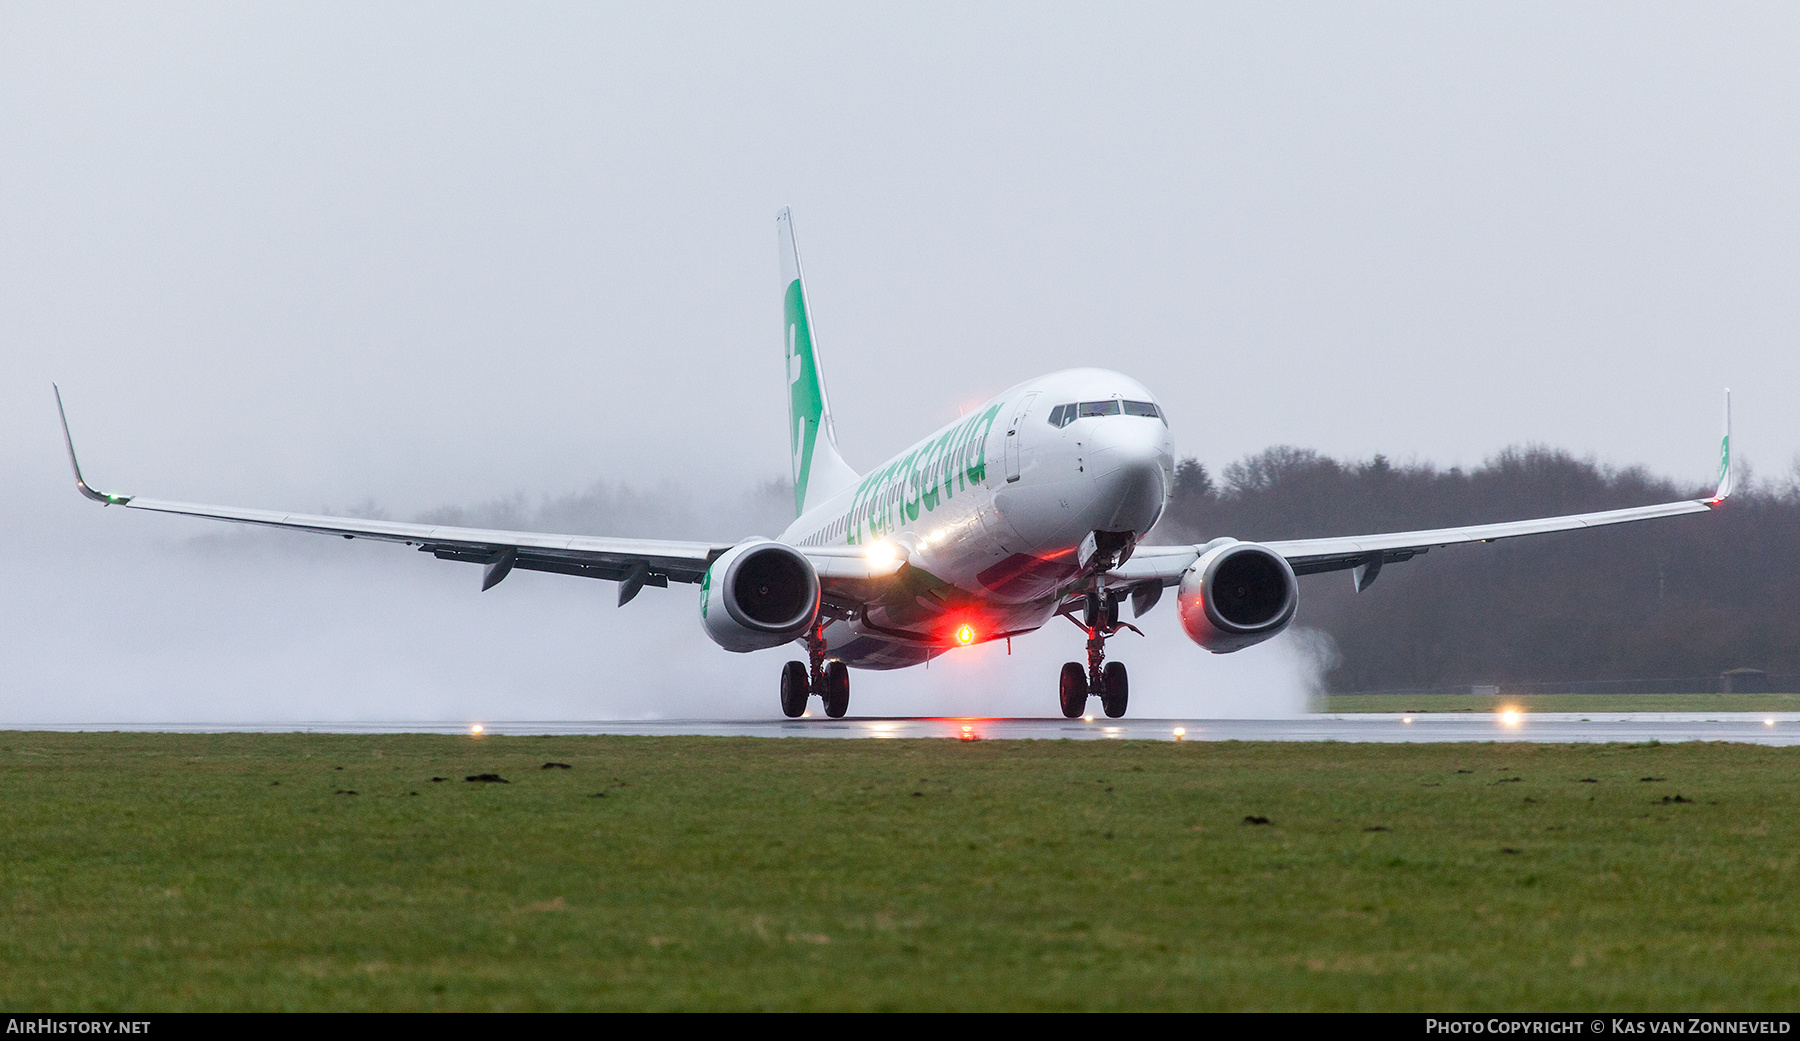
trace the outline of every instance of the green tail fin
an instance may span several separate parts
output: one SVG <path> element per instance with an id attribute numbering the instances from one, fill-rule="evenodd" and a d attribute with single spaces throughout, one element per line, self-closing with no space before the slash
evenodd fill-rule
<path id="1" fill-rule="evenodd" d="M 839 455 L 808 304 L 789 209 L 783 208 L 777 217 L 784 296 L 784 342 L 789 390 L 789 433 L 797 516 L 859 480 L 859 476 Z"/>

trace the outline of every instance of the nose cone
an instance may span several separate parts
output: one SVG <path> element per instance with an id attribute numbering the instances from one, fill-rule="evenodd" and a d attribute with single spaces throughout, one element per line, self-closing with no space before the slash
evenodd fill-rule
<path id="1" fill-rule="evenodd" d="M 1173 444 L 1166 427 L 1158 420 L 1141 417 L 1123 416 L 1103 419 L 1090 434 L 1091 442 L 1088 458 L 1096 489 L 1091 519 L 1093 530 L 1147 532 L 1160 517 L 1173 486 Z"/>
<path id="2" fill-rule="evenodd" d="M 1026 423 L 1019 429 L 1021 460 L 1018 474 L 995 489 L 993 516 L 982 519 L 994 529 L 1041 556 L 1061 558 L 1075 550 L 1092 531 L 1147 533 L 1161 516 L 1173 487 L 1173 443 L 1162 417 L 1120 410 L 1111 414 L 1097 408 L 1100 414 L 1069 416 L 1061 423 Z M 1153 401 L 1145 389 L 1114 374 L 1083 370 L 1070 374 L 1070 387 L 1050 389 L 1054 396 L 1103 405 L 1107 399 L 1094 388 L 1100 376 L 1124 390 L 1113 393 L 1113 400 L 1136 404 Z"/>

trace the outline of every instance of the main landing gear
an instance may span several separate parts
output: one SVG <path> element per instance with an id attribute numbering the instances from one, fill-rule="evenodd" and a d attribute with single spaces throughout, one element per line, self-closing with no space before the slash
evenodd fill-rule
<path id="1" fill-rule="evenodd" d="M 847 667 L 840 661 L 825 661 L 826 646 L 823 634 L 824 626 L 822 621 L 807 640 L 810 664 L 792 660 L 786 664 L 781 675 L 780 696 L 782 712 L 789 718 L 798 718 L 805 712 L 809 695 L 816 694 L 822 698 L 826 715 L 831 718 L 841 718 L 846 714 L 849 700 L 849 675 Z"/>
<path id="2" fill-rule="evenodd" d="M 1087 594 L 1081 623 L 1088 633 L 1086 669 L 1078 662 L 1065 663 L 1059 679 L 1059 697 L 1061 710 L 1066 718 L 1077 718 L 1083 716 L 1089 696 L 1100 696 L 1105 715 L 1111 718 L 1123 717 L 1127 709 L 1129 685 L 1126 667 L 1120 662 L 1104 662 L 1104 642 L 1123 628 L 1141 632 L 1136 627 L 1119 621 L 1119 601 L 1106 590 L 1094 590 Z"/>

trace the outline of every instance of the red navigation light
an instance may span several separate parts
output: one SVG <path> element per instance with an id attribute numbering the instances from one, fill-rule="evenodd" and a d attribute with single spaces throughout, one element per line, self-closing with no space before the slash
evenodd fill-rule
<path id="1" fill-rule="evenodd" d="M 964 623 L 957 628 L 954 633 L 954 637 L 959 644 L 966 646 L 974 642 L 975 638 L 975 632 L 970 624 Z"/>

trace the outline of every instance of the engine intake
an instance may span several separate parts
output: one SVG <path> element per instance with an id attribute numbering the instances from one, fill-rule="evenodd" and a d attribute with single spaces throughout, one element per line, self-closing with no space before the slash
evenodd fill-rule
<path id="1" fill-rule="evenodd" d="M 702 622 L 710 638 L 727 650 L 745 652 L 779 646 L 808 633 L 816 623 L 820 604 L 821 586 L 811 561 L 793 547 L 770 541 L 755 541 L 734 547 L 714 562 L 703 580 L 701 600 Z"/>
<path id="2" fill-rule="evenodd" d="M 1179 586 L 1178 611 L 1184 628 L 1192 639 L 1213 653 L 1227 653 L 1260 643 L 1280 633 L 1291 622 L 1298 604 L 1298 583 L 1291 568 L 1283 557 L 1264 546 L 1230 540 L 1206 550 L 1183 575 Z"/>

